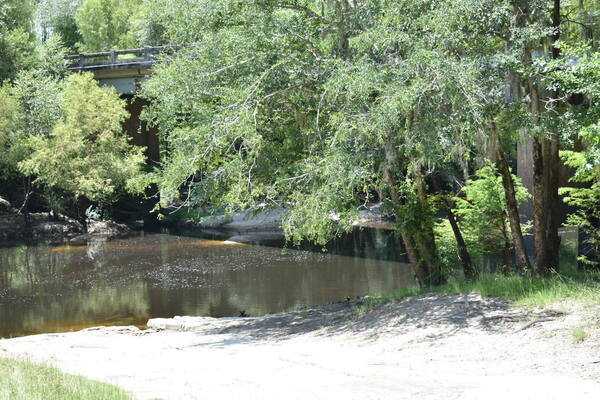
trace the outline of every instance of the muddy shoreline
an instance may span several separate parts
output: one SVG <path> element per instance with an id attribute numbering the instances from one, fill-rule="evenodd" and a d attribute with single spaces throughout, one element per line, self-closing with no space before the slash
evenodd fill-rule
<path id="1" fill-rule="evenodd" d="M 48 213 L 31 213 L 26 215 L 14 213 L 10 214 L 0 215 L 0 246 L 5 247 L 13 246 L 25 243 L 29 244 L 48 243 L 54 244 L 63 243 L 85 243 L 92 240 L 125 237 L 135 233 L 132 229 L 125 225 L 110 221 L 88 221 L 85 225 L 80 222 L 62 215 L 54 216 Z"/>
<path id="2" fill-rule="evenodd" d="M 0 340 L 0 356 L 22 358 L 51 364 L 67 371 L 121 386 L 140 399 L 199 399 L 204 398 L 285 399 L 501 399 L 596 399 L 600 394 L 600 305 L 586 306 L 571 302 L 565 302 L 546 309 L 518 309 L 501 300 L 471 294 L 451 296 L 421 295 L 375 307 L 362 314 L 356 313 L 361 301 L 352 301 L 259 317 L 241 318 L 182 317 L 149 320 L 147 331 L 132 327 L 91 328 L 79 332 L 40 335 Z M 583 326 L 589 334 L 582 343 L 574 343 L 571 331 Z"/>

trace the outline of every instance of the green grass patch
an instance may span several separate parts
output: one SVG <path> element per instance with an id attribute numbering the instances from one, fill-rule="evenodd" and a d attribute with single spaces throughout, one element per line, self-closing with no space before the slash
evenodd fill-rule
<path id="1" fill-rule="evenodd" d="M 506 277 L 500 274 L 484 274 L 478 280 L 471 282 L 460 279 L 451 279 L 447 284 L 436 287 L 422 289 L 417 287 L 404 288 L 387 294 L 369 297 L 361 304 L 355 307 L 356 314 L 361 315 L 377 305 L 419 294 L 430 293 L 448 295 L 477 292 L 484 296 L 497 297 L 514 302 L 515 306 L 533 306 L 544 307 L 557 301 L 568 299 L 576 299 L 585 304 L 600 304 L 600 272 L 583 272 L 571 270 L 544 278 L 531 277 L 515 275 Z"/>
<path id="2" fill-rule="evenodd" d="M 95 381 L 79 376 L 64 373 L 55 368 L 16 360 L 0 358 L 0 400 L 130 400 L 134 399 L 121 389 L 111 385 Z"/>
<path id="3" fill-rule="evenodd" d="M 582 328 L 573 328 L 572 333 L 573 343 L 578 344 L 576 343 L 581 343 L 586 339 L 588 335 L 586 331 Z"/>
<path id="4" fill-rule="evenodd" d="M 600 273 L 591 273 L 575 272 L 571 271 L 560 274 L 554 274 L 546 278 L 528 277 L 515 275 L 507 277 L 500 275 L 485 275 L 473 282 L 455 281 L 434 289 L 435 292 L 446 294 L 455 294 L 473 292 L 478 292 L 485 296 L 493 296 L 512 301 L 518 306 L 535 306 L 544 307 L 557 301 L 568 299 L 576 299 L 586 303 L 600 303 Z"/>

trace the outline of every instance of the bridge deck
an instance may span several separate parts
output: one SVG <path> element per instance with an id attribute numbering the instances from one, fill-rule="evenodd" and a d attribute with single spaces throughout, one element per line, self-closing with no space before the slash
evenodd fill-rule
<path id="1" fill-rule="evenodd" d="M 155 63 L 157 53 L 171 52 L 177 48 L 172 46 L 158 46 L 156 47 L 146 47 L 134 49 L 120 50 L 113 50 L 105 52 L 91 53 L 84 53 L 66 56 L 65 59 L 72 62 L 66 67 L 70 71 L 91 71 L 138 68 L 149 68 Z"/>

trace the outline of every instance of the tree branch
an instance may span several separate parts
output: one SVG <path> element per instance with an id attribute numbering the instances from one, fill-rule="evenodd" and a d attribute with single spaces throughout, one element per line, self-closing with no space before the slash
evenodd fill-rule
<path id="1" fill-rule="evenodd" d="M 334 25 L 336 23 L 320 15 L 314 11 L 307 7 L 295 4 L 285 3 L 276 3 L 272 6 L 287 9 L 291 9 L 302 12 L 311 18 L 316 19 L 326 24 L 330 25 Z"/>
<path id="2" fill-rule="evenodd" d="M 320 84 L 317 82 L 306 82 L 304 83 L 300 83 L 271 93 L 262 98 L 261 102 L 263 102 L 273 97 L 280 95 L 285 94 L 290 91 L 297 88 L 312 86 Z"/>
<path id="3" fill-rule="evenodd" d="M 576 24 L 588 29 L 595 31 L 596 30 L 594 26 L 594 25 L 583 23 L 583 22 L 571 19 L 563 15 L 562 18 L 563 20 L 567 22 Z"/>

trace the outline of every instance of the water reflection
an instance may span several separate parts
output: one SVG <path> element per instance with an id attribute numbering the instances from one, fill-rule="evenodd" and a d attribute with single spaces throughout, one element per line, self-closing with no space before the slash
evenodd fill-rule
<path id="1" fill-rule="evenodd" d="M 0 248 L 0 337 L 46 332 L 72 330 L 95 325 L 133 324 L 142 325 L 151 317 L 181 315 L 236 316 L 241 309 L 252 315 L 281 311 L 298 305 L 313 305 L 340 300 L 346 297 L 387 291 L 412 284 L 412 274 L 409 266 L 403 263 L 263 246 L 230 244 L 219 241 L 159 234 L 153 234 L 132 238 L 105 242 L 100 241 L 85 245 L 52 247 L 43 245 Z"/>

